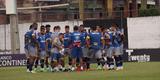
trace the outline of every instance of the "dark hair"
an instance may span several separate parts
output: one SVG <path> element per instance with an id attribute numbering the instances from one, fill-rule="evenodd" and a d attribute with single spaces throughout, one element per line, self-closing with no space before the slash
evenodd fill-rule
<path id="1" fill-rule="evenodd" d="M 48 28 L 46 27 L 50 27 L 52 26 L 48 24 L 44 27 Z"/>
<path id="2" fill-rule="evenodd" d="M 40 29 L 45 29 L 45 26 L 43 25 L 41 25 Z"/>
<path id="3" fill-rule="evenodd" d="M 69 25 L 66 25 L 65 28 L 70 28 Z"/>
<path id="4" fill-rule="evenodd" d="M 57 26 L 53 26 L 55 27 L 52 29 L 56 30 L 57 28 Z"/>
<path id="5" fill-rule="evenodd" d="M 110 26 L 117 27 L 119 26 L 115 23 L 111 23 L 113 24 Z"/>
<path id="6" fill-rule="evenodd" d="M 73 29 L 75 31 L 79 30 L 78 26 L 75 25 Z"/>
<path id="7" fill-rule="evenodd" d="M 81 23 L 80 27 L 84 27 L 83 23 L 82 25 Z"/>
<path id="8" fill-rule="evenodd" d="M 30 31 L 33 27 L 34 26 L 30 25 L 29 29 Z"/>
<path id="9" fill-rule="evenodd" d="M 56 29 L 60 29 L 60 25 L 59 27 L 58 25 Z"/>

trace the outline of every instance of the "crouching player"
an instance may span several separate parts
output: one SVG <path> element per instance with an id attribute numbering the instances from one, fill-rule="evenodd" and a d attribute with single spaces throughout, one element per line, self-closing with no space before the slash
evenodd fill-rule
<path id="1" fill-rule="evenodd" d="M 83 71 L 83 65 L 82 54 L 83 56 L 82 51 L 81 45 L 82 43 L 82 36 L 80 32 L 77 30 L 79 30 L 78 26 L 74 26 L 74 30 L 73 28 L 74 32 L 72 33 L 71 34 L 71 39 L 72 47 L 71 52 L 72 62 L 72 66 L 71 70 L 74 71 L 76 68 L 76 63 L 78 68 L 79 66 L 81 71 L 82 69 Z M 77 63 L 77 59 L 79 63 L 80 61 L 80 64 Z"/>
<path id="2" fill-rule="evenodd" d="M 46 55 L 47 57 L 46 50 L 46 39 L 45 30 L 45 26 L 42 25 L 40 29 L 40 32 L 38 38 L 38 50 L 40 59 L 40 63 L 41 71 L 45 71 L 44 66 Z"/>
<path id="3" fill-rule="evenodd" d="M 55 38 L 52 38 L 52 43 L 51 56 L 51 63 L 52 71 L 54 71 L 65 70 L 64 65 L 63 51 L 63 34 L 62 33 L 58 34 L 58 36 L 56 35 L 51 36 Z"/>

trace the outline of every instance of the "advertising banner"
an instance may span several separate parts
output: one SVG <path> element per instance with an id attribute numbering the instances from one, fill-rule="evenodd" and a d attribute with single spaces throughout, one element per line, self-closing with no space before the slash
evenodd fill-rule
<path id="1" fill-rule="evenodd" d="M 0 67 L 13 66 L 22 66 L 26 65 L 27 60 L 26 59 L 25 54 L 0 54 Z"/>

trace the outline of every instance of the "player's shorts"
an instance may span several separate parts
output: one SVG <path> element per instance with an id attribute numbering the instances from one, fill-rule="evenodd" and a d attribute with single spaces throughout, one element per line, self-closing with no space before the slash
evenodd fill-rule
<path id="1" fill-rule="evenodd" d="M 30 56 L 35 57 L 37 56 L 37 48 L 32 46 L 29 46 L 29 52 Z"/>
<path id="2" fill-rule="evenodd" d="M 82 47 L 83 58 L 84 57 L 89 57 L 89 54 L 88 56 L 89 52 L 89 48 L 85 47 Z"/>
<path id="3" fill-rule="evenodd" d="M 64 48 L 64 54 L 70 55 L 71 53 L 71 49 L 69 48 Z"/>
<path id="4" fill-rule="evenodd" d="M 110 47 L 109 49 L 108 47 L 107 53 L 107 57 L 111 57 L 110 58 L 114 55 L 117 55 L 115 56 L 121 55 L 120 51 L 120 47 Z"/>
<path id="5" fill-rule="evenodd" d="M 90 49 L 89 52 L 89 58 L 96 58 L 97 59 L 102 58 L 102 50 L 98 49 L 100 50 L 93 49 Z"/>
<path id="6" fill-rule="evenodd" d="M 45 58 L 47 55 L 45 50 L 43 50 L 39 52 L 39 55 L 40 59 L 45 59 Z"/>
<path id="7" fill-rule="evenodd" d="M 52 54 L 51 55 L 51 61 L 57 61 L 61 58 L 61 54 L 59 53 L 54 53 Z"/>
<path id="8" fill-rule="evenodd" d="M 26 57 L 27 58 L 31 57 L 29 55 L 29 49 L 24 48 Z"/>
<path id="9" fill-rule="evenodd" d="M 106 52 L 106 56 L 110 58 L 112 58 L 114 51 L 114 47 L 110 47 L 105 50 Z"/>
<path id="10" fill-rule="evenodd" d="M 71 58 L 82 58 L 83 57 L 82 48 L 80 47 L 73 47 L 71 51 Z"/>
<path id="11" fill-rule="evenodd" d="M 52 56 L 51 55 L 51 50 L 50 50 L 46 52 L 46 57 Z"/>
<path id="12" fill-rule="evenodd" d="M 121 43 L 120 50 L 120 55 L 123 55 L 123 49 L 124 45 L 122 44 Z"/>

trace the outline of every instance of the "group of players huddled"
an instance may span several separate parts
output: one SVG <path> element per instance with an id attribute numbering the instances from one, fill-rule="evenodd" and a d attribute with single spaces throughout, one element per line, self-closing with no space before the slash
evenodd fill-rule
<path id="1" fill-rule="evenodd" d="M 61 71 L 73 71 L 77 70 L 81 71 L 86 70 L 90 70 L 90 65 L 93 61 L 97 63 L 97 69 L 105 69 L 112 70 L 114 69 L 119 70 L 123 69 L 123 62 L 122 58 L 123 50 L 123 44 L 124 36 L 122 31 L 118 28 L 116 24 L 112 24 L 110 28 L 109 29 L 105 28 L 102 28 L 98 26 L 92 27 L 91 28 L 88 32 L 85 30 L 83 25 L 73 27 L 73 32 L 70 32 L 70 26 L 66 25 L 65 28 L 65 33 L 61 33 L 60 30 L 61 30 L 60 26 L 54 26 L 53 31 L 54 32 L 50 31 L 50 29 L 51 25 L 41 25 L 40 28 L 40 32 L 37 31 L 38 24 L 37 23 L 33 23 L 25 34 L 25 49 L 27 60 L 27 72 L 29 72 L 33 73 L 37 72 L 37 66 L 40 66 L 40 71 L 50 71 L 54 72 Z M 64 63 L 68 62 L 67 63 L 67 64 Z"/>

